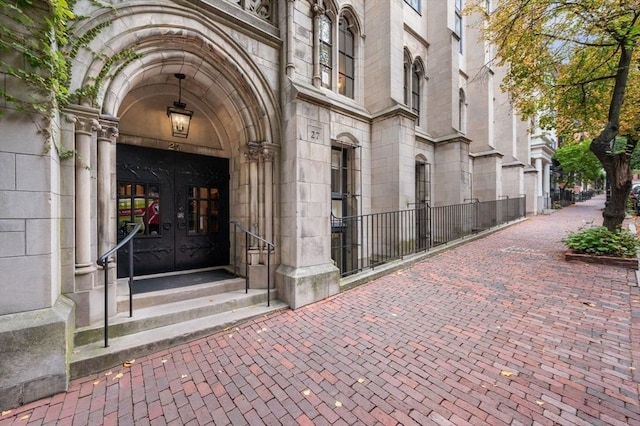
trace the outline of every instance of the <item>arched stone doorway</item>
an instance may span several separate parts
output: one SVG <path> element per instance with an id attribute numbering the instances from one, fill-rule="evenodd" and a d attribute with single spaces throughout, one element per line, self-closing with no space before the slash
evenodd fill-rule
<path id="1" fill-rule="evenodd" d="M 219 265 L 229 261 L 229 220 L 236 221 L 267 240 L 274 241 L 277 234 L 274 228 L 277 179 L 273 158 L 278 149 L 280 113 L 276 98 L 279 69 L 279 42 L 274 34 L 257 34 L 255 28 L 231 31 L 223 18 L 216 22 L 207 18 L 210 11 L 189 9 L 169 2 L 161 8 L 154 5 L 116 5 L 116 10 L 95 12 L 90 20 L 77 30 L 82 33 L 111 20 L 90 47 L 95 53 L 79 54 L 73 70 L 75 89 L 98 82 L 97 109 L 84 106 L 71 106 L 66 113 L 74 116 L 73 129 L 76 149 L 82 160 L 76 163 L 75 258 L 74 289 L 67 293 L 83 308 L 78 310 L 77 325 L 89 324 L 100 317 L 99 296 L 104 290 L 95 274 L 94 258 L 116 244 L 121 214 L 129 190 L 130 210 L 135 209 L 136 197 L 132 188 L 141 183 L 145 211 L 154 199 L 171 208 L 162 212 L 159 222 L 147 223 L 146 236 L 150 242 L 140 249 L 153 252 L 143 263 L 170 249 L 174 254 L 172 267 L 164 257 L 142 273 L 162 272 Z M 180 99 L 194 112 L 188 139 L 171 136 L 167 110 L 178 98 L 177 73 L 184 74 Z M 219 240 L 179 241 L 175 229 L 189 230 L 192 224 L 197 230 L 214 228 Z M 191 251 L 211 254 L 213 247 L 218 257 L 213 263 L 185 261 Z M 159 232 L 173 235 L 172 249 L 163 243 L 155 247 Z M 201 208 L 189 209 L 193 206 L 209 205 L 207 214 L 195 216 Z M 172 165 L 173 178 L 159 176 L 169 169 L 158 164 Z M 207 173 L 215 179 L 198 180 L 193 176 Z M 179 180 L 176 170 L 184 176 L 191 176 L 191 180 Z M 250 52 L 246 46 L 258 44 L 261 48 Z M 212 224 L 214 209 L 218 223 Z M 215 201 L 219 203 L 217 209 L 210 208 Z M 182 260 L 176 260 L 180 251 L 184 255 Z M 161 187 L 161 195 L 151 195 Z M 277 262 L 277 254 L 270 259 Z"/>

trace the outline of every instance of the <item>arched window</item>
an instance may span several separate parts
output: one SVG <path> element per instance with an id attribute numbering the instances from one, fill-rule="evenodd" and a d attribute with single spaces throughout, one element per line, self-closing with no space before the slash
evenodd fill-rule
<path id="1" fill-rule="evenodd" d="M 354 35 L 350 28 L 347 18 L 342 17 L 339 22 L 339 38 L 338 61 L 338 89 L 340 94 L 353 98 L 354 96 L 354 76 L 355 72 L 354 59 Z"/>
<path id="2" fill-rule="evenodd" d="M 420 123 L 421 101 L 421 92 L 420 83 L 422 74 L 422 70 L 418 63 L 413 63 L 412 70 L 411 96 L 412 100 L 411 107 L 413 111 L 417 116 L 416 123 L 418 126 Z"/>
<path id="3" fill-rule="evenodd" d="M 319 33 L 320 53 L 319 61 L 320 65 L 321 82 L 322 86 L 330 89 L 332 85 L 332 80 L 333 62 L 332 58 L 333 52 L 332 21 L 325 13 L 320 18 L 320 29 Z"/>

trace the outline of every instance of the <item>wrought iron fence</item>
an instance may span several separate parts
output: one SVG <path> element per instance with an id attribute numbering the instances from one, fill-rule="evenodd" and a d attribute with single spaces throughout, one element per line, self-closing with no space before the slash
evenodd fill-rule
<path id="1" fill-rule="evenodd" d="M 342 277 L 354 274 L 406 256 L 430 249 L 526 216 L 526 197 L 520 197 L 482 202 L 477 202 L 435 207 L 424 204 L 412 209 L 337 218 L 331 216 L 332 236 L 332 258 L 340 270 Z"/>

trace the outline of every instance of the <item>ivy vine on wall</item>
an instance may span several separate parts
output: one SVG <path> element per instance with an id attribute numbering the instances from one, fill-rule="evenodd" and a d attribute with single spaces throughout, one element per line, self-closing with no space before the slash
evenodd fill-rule
<path id="1" fill-rule="evenodd" d="M 69 61 L 59 48 L 68 43 L 68 23 L 76 17 L 66 0 L 49 0 L 45 2 L 36 0 L 0 0 L 0 9 L 2 17 L 0 21 L 0 72 L 6 75 L 6 84 L 0 88 L 0 96 L 4 97 L 7 106 L 23 111 L 51 116 L 57 107 L 67 105 L 69 95 Z M 27 86 L 22 88 L 19 81 Z"/>
<path id="2" fill-rule="evenodd" d="M 49 144 L 49 127 L 56 112 L 72 103 L 83 103 L 96 107 L 99 90 L 106 79 L 118 73 L 121 69 L 141 56 L 130 49 L 124 50 L 108 57 L 92 51 L 95 56 L 103 60 L 103 67 L 94 80 L 70 94 L 71 70 L 71 62 L 82 48 L 89 49 L 90 44 L 111 21 L 98 24 L 83 34 L 74 34 L 71 30 L 71 25 L 87 17 L 77 16 L 73 11 L 73 4 L 65 0 L 0 0 L 0 73 L 5 75 L 5 84 L 0 86 L 0 106 L 13 109 L 42 117 L 45 122 L 41 129 Z M 90 0 L 95 7 L 115 9 L 110 5 L 94 0 Z M 71 157 L 74 153 L 56 146 L 61 157 Z"/>

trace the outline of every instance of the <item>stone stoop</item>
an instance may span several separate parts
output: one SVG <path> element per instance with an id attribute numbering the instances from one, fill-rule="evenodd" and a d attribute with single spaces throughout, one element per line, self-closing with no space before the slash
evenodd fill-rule
<path id="1" fill-rule="evenodd" d="M 200 338 L 259 316 L 288 308 L 287 304 L 278 300 L 276 290 L 272 289 L 270 293 L 270 306 L 267 306 L 267 289 L 251 289 L 245 294 L 244 278 L 232 278 L 232 279 L 161 291 L 138 294 L 133 297 L 133 317 L 129 318 L 128 291 L 126 281 L 118 283 L 120 293 L 125 295 L 118 298 L 118 315 L 109 318 L 109 347 L 104 347 L 104 323 L 76 329 L 74 335 L 74 350 L 71 356 L 70 369 L 70 378 L 74 379 L 108 369 L 132 359 Z"/>

